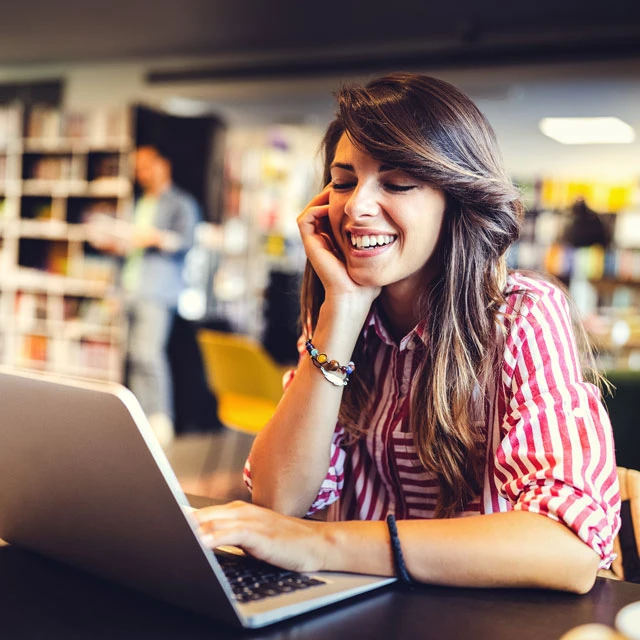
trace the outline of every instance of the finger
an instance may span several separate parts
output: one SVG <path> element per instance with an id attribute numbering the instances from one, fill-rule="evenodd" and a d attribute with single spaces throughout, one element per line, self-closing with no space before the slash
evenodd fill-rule
<path id="1" fill-rule="evenodd" d="M 236 527 L 225 530 L 217 530 L 201 534 L 200 536 L 202 543 L 211 548 L 230 545 L 244 548 L 244 543 L 247 538 L 246 533 Z"/>
<path id="2" fill-rule="evenodd" d="M 318 234 L 325 242 L 328 249 L 338 256 L 339 258 L 343 258 L 343 253 L 340 248 L 337 244 L 333 236 L 327 232 L 323 231 Z"/>
<path id="3" fill-rule="evenodd" d="M 198 529 L 199 535 L 203 536 L 215 534 L 233 529 L 243 529 L 266 532 L 267 528 L 263 524 L 262 520 L 234 518 L 232 519 L 212 519 L 201 523 Z"/>
<path id="4" fill-rule="evenodd" d="M 234 501 L 229 503 L 202 508 L 193 513 L 196 520 L 201 523 L 211 520 L 230 519 L 237 519 L 242 513 L 246 511 L 250 512 L 255 511 L 257 515 L 263 508 L 241 501 Z"/>
<path id="5" fill-rule="evenodd" d="M 318 222 L 328 217 L 329 213 L 329 205 L 327 204 L 310 207 L 304 210 L 297 219 L 297 223 L 301 233 L 309 232 L 314 233 Z"/>
<path id="6" fill-rule="evenodd" d="M 224 529 L 212 531 L 202 535 L 201 539 L 204 544 L 212 548 L 228 545 L 236 546 L 241 548 L 252 555 L 259 558 L 265 556 L 267 552 L 268 541 L 264 536 L 248 527 L 241 525 L 235 525 Z"/>
<path id="7" fill-rule="evenodd" d="M 298 217 L 298 223 L 315 219 L 316 217 L 326 215 L 328 212 L 330 185 L 329 183 L 322 191 L 312 198 L 302 212 Z"/>

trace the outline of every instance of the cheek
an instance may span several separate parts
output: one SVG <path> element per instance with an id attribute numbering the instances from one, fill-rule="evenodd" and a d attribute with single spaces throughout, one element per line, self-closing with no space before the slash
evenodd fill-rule
<path id="1" fill-rule="evenodd" d="M 328 216 L 331 229 L 335 237 L 341 236 L 340 227 L 343 216 L 342 214 L 343 208 L 338 202 L 339 199 L 336 197 L 330 197 L 330 200 L 328 210 Z"/>

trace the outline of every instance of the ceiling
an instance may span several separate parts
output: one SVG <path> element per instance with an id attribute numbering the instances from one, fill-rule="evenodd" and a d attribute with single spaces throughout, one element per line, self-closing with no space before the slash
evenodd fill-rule
<path id="1" fill-rule="evenodd" d="M 169 104 L 183 99 L 182 108 L 209 109 L 237 121 L 303 121 L 324 124 L 332 111 L 331 91 L 344 79 L 361 78 L 389 69 L 420 69 L 457 83 L 477 101 L 495 127 L 509 168 L 523 175 L 538 175 L 543 171 L 581 175 L 640 176 L 640 139 L 631 145 L 567 148 L 540 135 L 536 124 L 541 117 L 556 115 L 617 115 L 634 126 L 640 138 L 640 2 L 628 0 L 537 0 L 533 2 L 462 0 L 451 2 L 419 0 L 348 0 L 311 3 L 300 0 L 115 0 L 97 3 L 80 0 L 20 0 L 3 9 L 0 25 L 0 66 L 27 69 L 52 64 L 60 68 L 117 61 L 139 61 L 148 99 Z M 96 71 L 94 81 L 98 89 L 101 81 Z"/>
<path id="2" fill-rule="evenodd" d="M 83 0 L 24 0 L 10 3 L 5 0 L 0 23 L 0 64 L 83 61 L 119 58 L 206 55 L 246 55 L 254 63 L 264 63 L 264 54 L 279 54 L 283 66 L 300 64 L 306 56 L 324 57 L 349 65 L 349 57 L 357 57 L 365 66 L 367 59 L 402 55 L 408 62 L 414 57 L 437 54 L 451 63 L 465 64 L 479 58 L 519 55 L 536 58 L 547 55 L 605 55 L 612 50 L 640 52 L 640 4 L 632 0 L 586 0 L 537 0 L 533 2 L 515 2 L 511 0 L 458 0 L 451 2 L 428 0 L 396 0 L 376 3 L 370 0 L 327 0 L 315 3 L 295 0 L 111 0 L 102 3 Z"/>

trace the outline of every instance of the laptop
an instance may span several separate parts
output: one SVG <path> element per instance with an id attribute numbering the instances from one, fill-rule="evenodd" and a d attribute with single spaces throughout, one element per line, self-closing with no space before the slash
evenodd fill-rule
<path id="1" fill-rule="evenodd" d="M 0 368 L 0 539 L 173 604 L 243 627 L 258 628 L 392 583 L 396 578 L 333 572 L 306 573 L 286 572 L 243 555 L 239 549 L 229 548 L 213 551 L 201 542 L 188 501 L 135 396 L 124 386 Z"/>

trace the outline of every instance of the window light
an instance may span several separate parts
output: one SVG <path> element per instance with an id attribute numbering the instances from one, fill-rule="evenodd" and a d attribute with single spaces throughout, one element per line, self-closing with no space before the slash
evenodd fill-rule
<path id="1" fill-rule="evenodd" d="M 630 125 L 615 117 L 564 117 L 562 118 L 544 118 L 540 120 L 539 127 L 541 132 L 547 136 L 563 144 L 611 144 L 632 143 L 635 138 L 635 131 Z"/>

